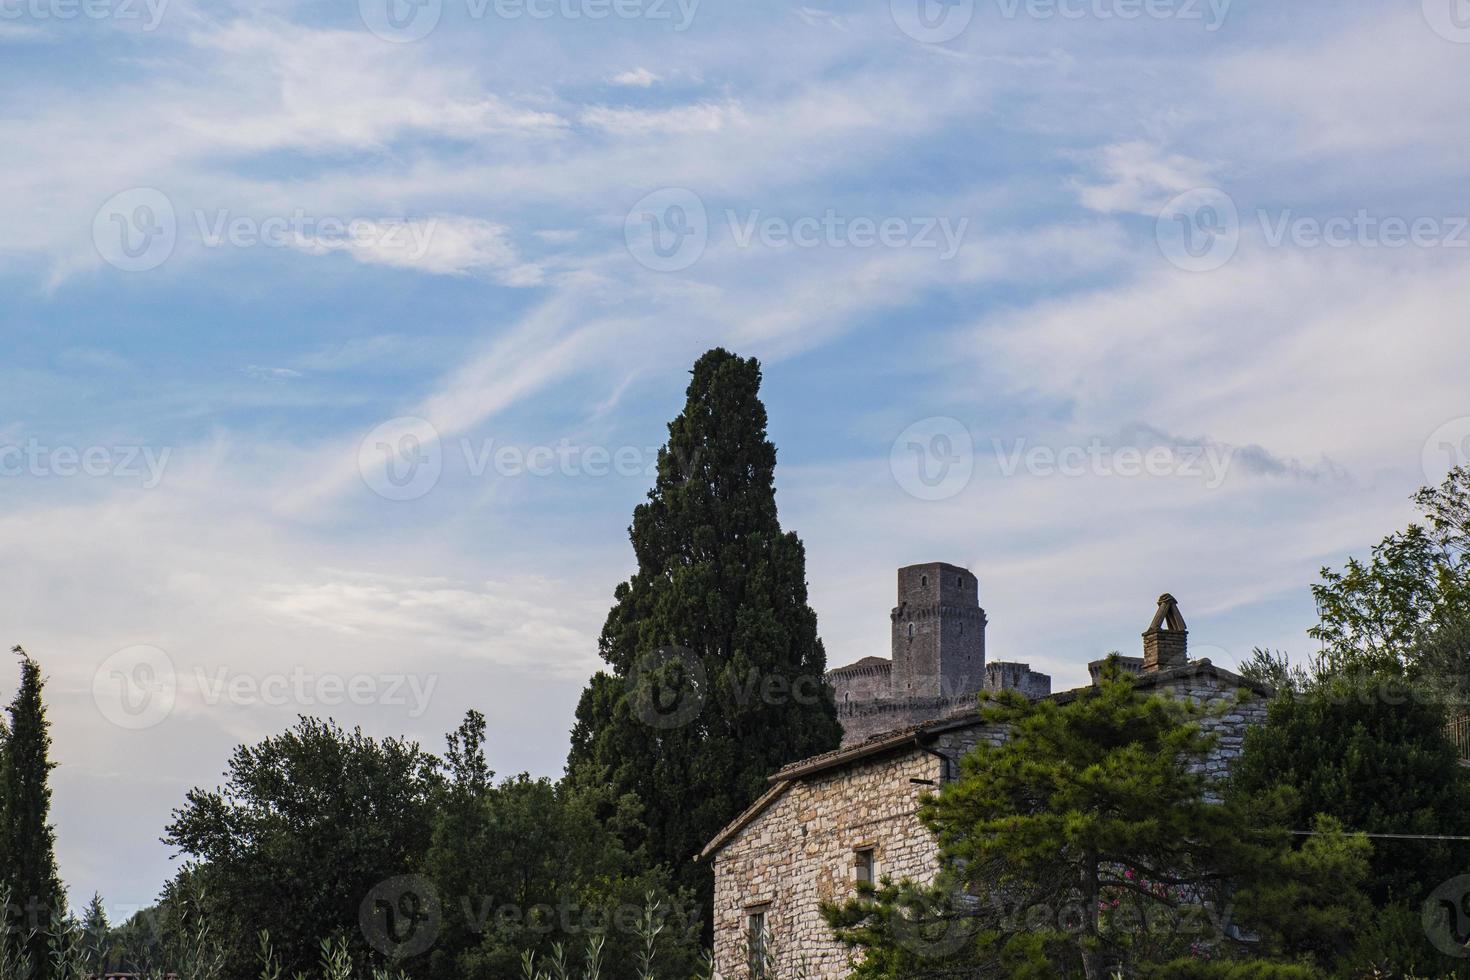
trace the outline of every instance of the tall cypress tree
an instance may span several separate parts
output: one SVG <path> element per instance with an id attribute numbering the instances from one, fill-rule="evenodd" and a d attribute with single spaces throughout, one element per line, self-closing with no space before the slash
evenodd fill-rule
<path id="1" fill-rule="evenodd" d="M 1 833 L 6 837 L 7 880 L 14 909 L 24 917 L 22 927 L 45 929 L 52 915 L 63 906 L 63 894 L 54 856 L 54 830 L 48 821 L 51 796 L 48 777 L 55 764 L 49 761 L 50 738 L 42 698 L 43 680 L 39 666 L 18 645 L 13 651 L 21 657 L 21 684 L 9 708 L 9 736 L 5 743 L 4 792 L 7 813 Z M 30 953 L 42 979 L 46 974 L 46 937 L 38 934 Z"/>
<path id="2" fill-rule="evenodd" d="M 630 534 L 638 571 L 615 589 L 615 602 L 600 637 L 600 653 L 611 669 L 594 676 L 579 704 L 568 766 L 571 779 L 602 783 L 641 799 L 646 832 L 640 842 L 650 863 L 667 863 L 681 883 L 693 887 L 706 910 L 713 889 L 710 870 L 691 863 L 701 847 L 766 788 L 766 776 L 785 763 L 837 747 L 841 734 L 831 696 L 823 680 L 826 661 L 807 591 L 804 548 L 798 536 L 780 529 L 774 490 L 775 446 L 766 438 L 767 415 L 759 396 L 759 363 L 715 348 L 695 362 L 683 412 L 669 424 L 669 442 L 659 451 L 657 480 L 646 501 L 635 509 Z"/>

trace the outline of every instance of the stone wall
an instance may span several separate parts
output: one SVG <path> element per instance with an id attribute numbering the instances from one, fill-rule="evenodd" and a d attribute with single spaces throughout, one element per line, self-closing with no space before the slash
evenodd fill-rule
<path id="1" fill-rule="evenodd" d="M 792 782 L 780 796 L 721 848 L 715 858 L 714 922 L 716 965 L 723 980 L 745 980 L 751 976 L 747 962 L 747 915 L 754 909 L 763 908 L 776 959 L 775 980 L 802 977 L 838 980 L 849 975 L 851 953 L 835 940 L 820 913 L 821 902 L 841 899 L 854 890 L 856 849 L 872 846 L 876 860 L 876 875 L 927 883 L 938 873 L 937 844 L 917 819 L 918 798 L 933 786 L 913 783 L 913 778 L 937 782 L 958 775 L 958 760 L 982 741 L 996 744 L 1006 736 L 1002 730 L 976 723 L 937 732 L 933 747 L 945 760 L 915 747 L 905 747 Z M 1203 769 L 1213 777 L 1224 776 L 1240 753 L 1246 728 L 1265 719 L 1266 704 L 1259 696 L 1241 700 L 1237 689 L 1206 673 L 1162 680 L 1150 685 L 1156 690 L 1203 705 L 1210 713 L 1201 724 L 1221 736 Z"/>
<path id="2" fill-rule="evenodd" d="M 1218 736 L 1217 743 L 1204 765 L 1204 771 L 1213 778 L 1224 778 L 1241 753 L 1246 730 L 1265 721 L 1268 706 L 1263 698 L 1253 696 L 1242 699 L 1239 689 L 1221 686 L 1216 679 L 1205 675 L 1161 683 L 1156 689 L 1205 707 L 1206 714 L 1201 720 L 1201 728 Z"/>
<path id="3" fill-rule="evenodd" d="M 775 978 L 841 978 L 849 975 L 851 953 L 835 939 L 819 911 L 821 902 L 840 900 L 854 892 L 856 849 L 873 846 L 876 874 L 927 882 L 937 873 L 937 846 L 916 818 L 919 795 L 933 786 L 912 783 L 910 779 L 940 780 L 939 760 L 915 748 L 798 781 L 719 851 L 715 859 L 714 924 L 716 966 L 722 980 L 746 980 L 752 975 L 747 962 L 747 917 L 754 909 L 764 909 L 776 961 Z"/>

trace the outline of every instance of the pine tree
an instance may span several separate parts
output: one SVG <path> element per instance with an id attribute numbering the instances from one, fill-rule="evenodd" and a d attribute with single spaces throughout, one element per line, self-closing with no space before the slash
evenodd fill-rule
<path id="1" fill-rule="evenodd" d="M 767 414 L 759 396 L 759 363 L 715 348 L 695 362 L 683 412 L 668 425 L 669 441 L 659 452 L 657 480 L 646 501 L 635 509 L 630 535 L 638 566 L 633 578 L 619 585 L 598 646 L 611 670 L 594 676 L 579 704 L 568 767 L 573 780 L 612 786 L 615 797 L 632 792 L 643 803 L 646 854 L 651 863 L 666 863 L 708 908 L 712 885 L 710 870 L 691 861 L 714 834 L 765 790 L 768 775 L 785 763 L 837 747 L 841 735 L 830 693 L 824 683 L 825 655 L 807 593 L 804 546 L 796 535 L 780 528 L 774 490 L 775 447 L 766 437 Z"/>
<path id="2" fill-rule="evenodd" d="M 34 925 L 43 930 L 54 913 L 63 906 L 64 898 L 54 856 L 54 830 L 48 821 L 51 797 L 48 777 L 55 764 L 49 761 L 50 740 L 42 696 L 44 682 L 38 665 L 18 645 L 13 651 L 21 657 L 21 685 L 9 708 L 9 736 L 6 741 L 4 781 L 6 854 L 11 901 L 24 918 L 23 929 Z M 45 965 L 48 961 L 44 935 L 33 939 L 32 959 L 42 967 L 40 980 L 44 980 Z"/>
<path id="3" fill-rule="evenodd" d="M 1320 835 L 1298 850 L 1278 819 L 1284 802 L 1275 795 L 1223 802 L 1203 769 L 1216 740 L 1202 728 L 1206 710 L 1186 700 L 1140 690 L 1113 654 L 1095 685 L 1070 698 L 1030 701 L 1012 690 L 985 695 L 981 715 L 993 729 L 1009 732 L 999 745 L 983 740 L 961 760 L 961 775 L 922 801 L 920 817 L 940 848 L 941 876 L 934 886 L 891 881 L 860 885 L 857 898 L 823 905 L 824 916 L 842 941 L 865 952 L 852 977 L 876 980 L 916 977 L 1204 977 L 1307 978 L 1323 974 L 1300 967 L 1268 968 L 1270 963 L 1315 956 L 1321 964 L 1347 945 L 1371 912 L 1357 887 L 1367 872 L 1368 843 L 1329 821 L 1316 825 Z M 1201 959 L 1249 959 L 1251 970 L 1195 972 Z M 1228 914 L 1260 940 L 1238 943 L 1224 924 Z"/>
<path id="4" fill-rule="evenodd" d="M 110 955 L 110 935 L 111 927 L 106 912 L 105 906 L 99 892 L 94 892 L 94 896 L 88 903 L 84 910 L 81 923 L 83 938 L 92 964 L 98 973 L 105 973 Z"/>

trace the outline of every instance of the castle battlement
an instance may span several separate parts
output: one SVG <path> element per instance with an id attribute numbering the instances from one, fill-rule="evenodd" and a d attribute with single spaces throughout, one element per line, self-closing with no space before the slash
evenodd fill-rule
<path id="1" fill-rule="evenodd" d="M 897 573 L 897 604 L 890 610 L 892 659 L 869 657 L 828 672 L 827 680 L 833 691 L 847 746 L 876 734 L 976 709 L 980 691 L 1013 689 L 1035 698 L 1051 693 L 1051 677 L 1031 671 L 1028 664 L 1007 662 L 986 663 L 985 630 L 989 620 L 979 603 L 978 580 L 968 569 L 939 561 L 900 568 Z"/>

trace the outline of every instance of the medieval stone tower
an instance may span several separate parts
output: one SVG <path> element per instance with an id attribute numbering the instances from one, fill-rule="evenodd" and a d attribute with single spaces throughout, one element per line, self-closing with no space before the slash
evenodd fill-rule
<path id="1" fill-rule="evenodd" d="M 826 673 L 844 732 L 843 745 L 850 745 L 895 729 L 976 710 L 979 691 L 1016 690 L 1034 699 L 1050 694 L 1050 676 L 1032 671 L 1026 662 L 986 662 L 986 614 L 979 604 L 977 577 L 965 568 L 941 562 L 932 562 L 900 568 L 897 574 L 897 605 L 890 610 L 892 659 L 870 656 Z"/>
<path id="2" fill-rule="evenodd" d="M 892 611 L 892 660 L 891 693 L 893 698 L 955 698 L 975 694 L 984 687 L 986 616 L 978 601 L 978 580 L 969 570 L 937 561 L 898 569 L 898 604 Z"/>

